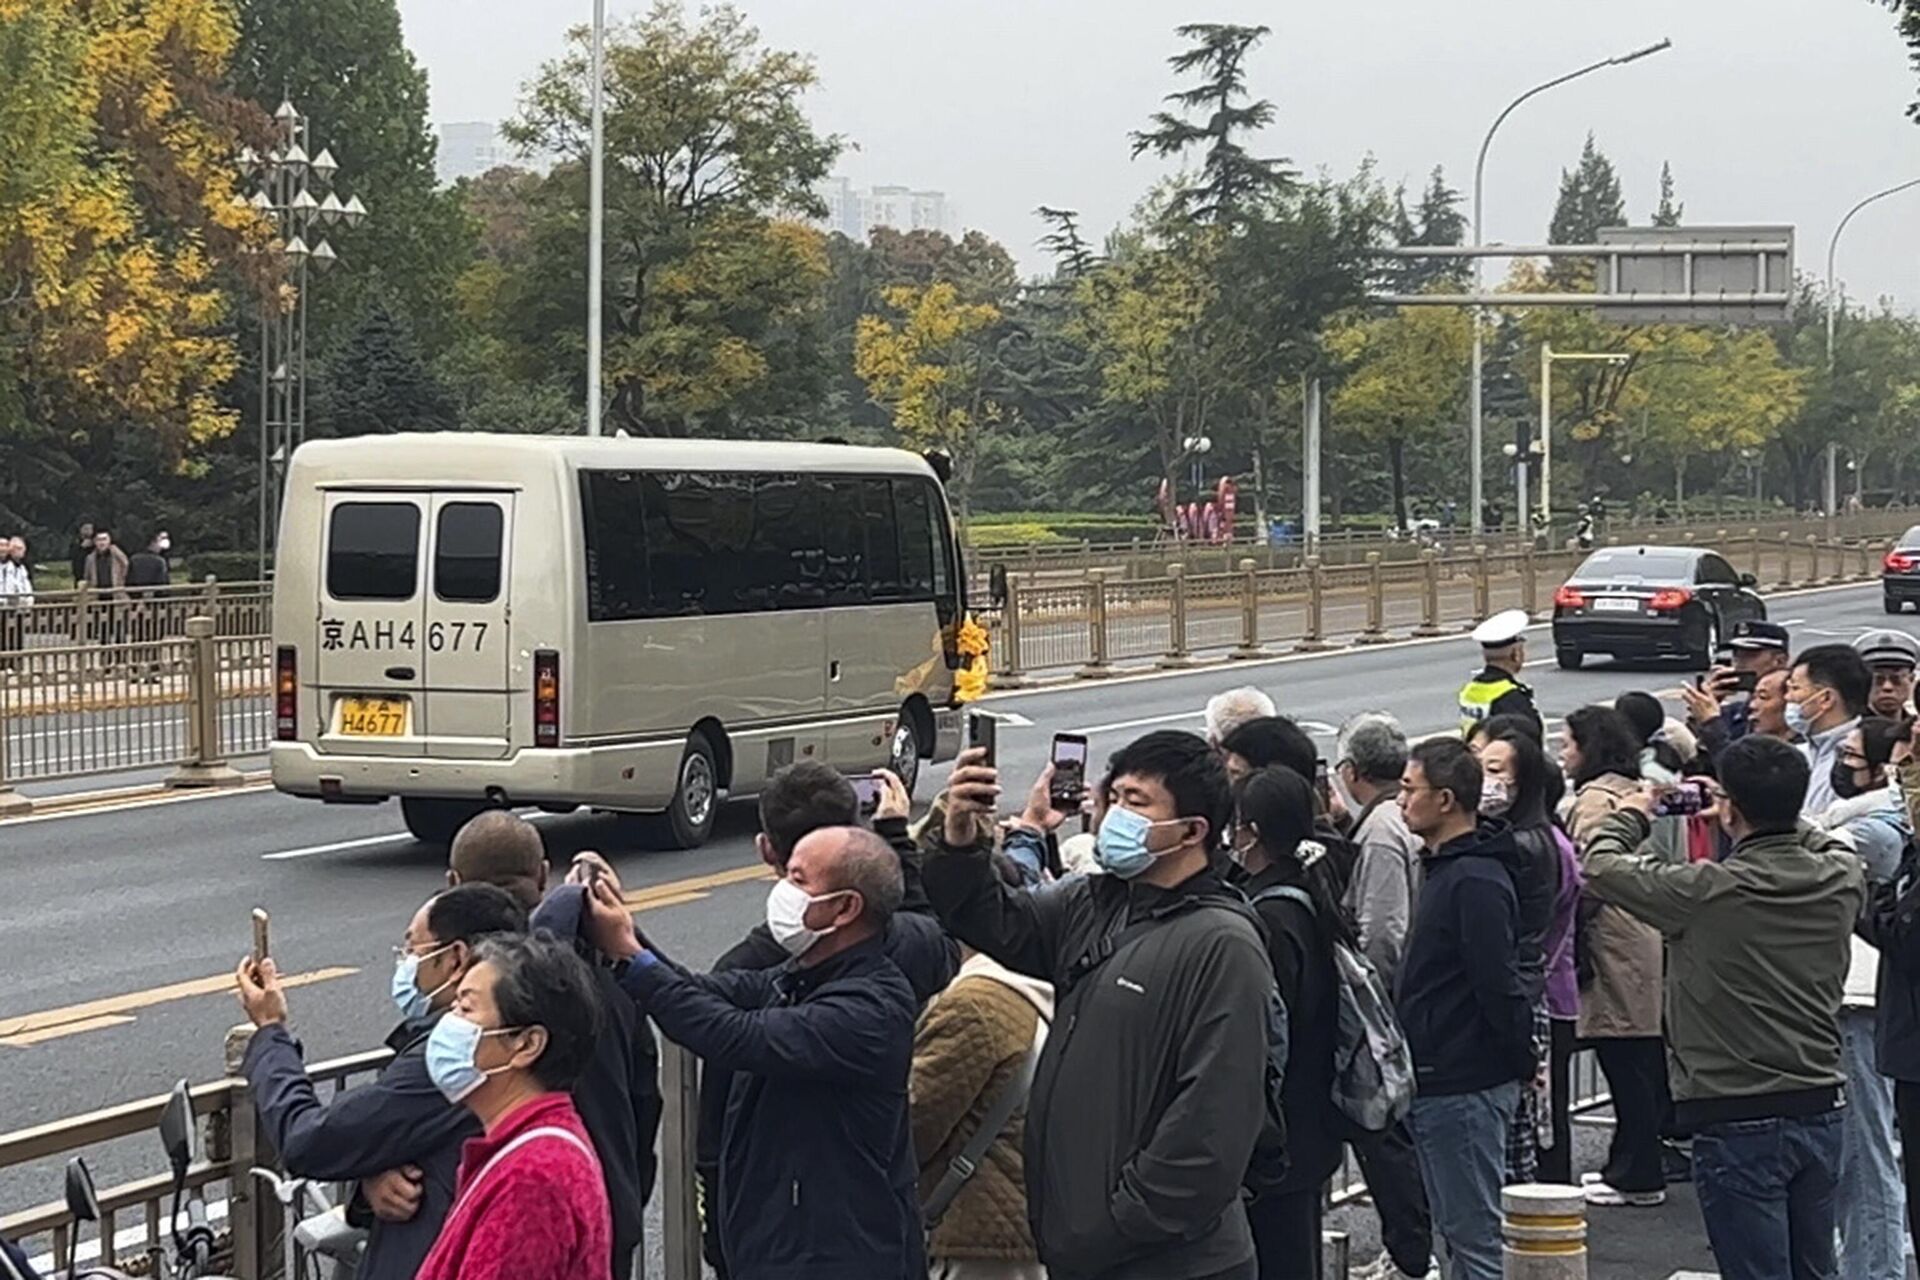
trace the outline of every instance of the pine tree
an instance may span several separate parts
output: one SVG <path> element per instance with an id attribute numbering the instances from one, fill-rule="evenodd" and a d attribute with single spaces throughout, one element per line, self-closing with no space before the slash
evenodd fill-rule
<path id="1" fill-rule="evenodd" d="M 1064 280 L 1075 280 L 1087 274 L 1099 261 L 1086 241 L 1079 225 L 1079 211 L 1069 209 L 1058 209 L 1043 205 L 1037 208 L 1036 213 L 1051 229 L 1038 242 L 1054 259 L 1057 276 Z"/>
<path id="2" fill-rule="evenodd" d="M 1175 33 L 1194 45 L 1167 60 L 1177 75 L 1200 73 L 1204 81 L 1196 87 L 1167 95 L 1165 101 L 1186 112 L 1202 114 L 1206 123 L 1196 124 L 1171 111 L 1160 111 L 1153 115 L 1150 129 L 1132 133 L 1134 157 L 1149 152 L 1164 158 L 1180 156 L 1198 147 L 1204 151 L 1198 183 L 1175 191 L 1172 212 L 1197 224 L 1234 226 L 1247 220 L 1259 199 L 1292 186 L 1295 175 L 1284 158 L 1267 159 L 1252 156 L 1241 139 L 1273 122 L 1277 111 L 1270 100 L 1249 101 L 1244 66 L 1248 54 L 1271 33 L 1269 27 L 1210 24 L 1183 24 Z"/>
<path id="3" fill-rule="evenodd" d="M 1552 244 L 1591 244 L 1597 240 L 1599 228 L 1625 225 L 1625 205 L 1617 175 L 1609 159 L 1599 150 L 1591 133 L 1587 137 L 1578 165 L 1571 171 L 1563 170 L 1558 198 L 1549 227 L 1548 241 Z M 1546 275 L 1556 289 L 1591 287 L 1593 276 L 1592 262 L 1565 258 L 1554 260 Z"/>
<path id="4" fill-rule="evenodd" d="M 1435 166 L 1412 221 L 1416 224 L 1411 239 L 1402 239 L 1400 243 L 1421 246 L 1443 246 L 1464 244 L 1468 228 L 1467 221 L 1460 209 L 1462 194 L 1447 185 L 1442 167 Z M 1408 280 L 1408 292 L 1422 292 L 1438 284 L 1463 288 L 1471 273 L 1471 268 L 1466 259 L 1433 258 L 1413 260 Z"/>
<path id="5" fill-rule="evenodd" d="M 328 434 L 343 436 L 454 429 L 456 413 L 445 389 L 423 359 L 408 326 L 381 302 L 372 304 L 329 368 L 327 382 Z"/>
<path id="6" fill-rule="evenodd" d="M 1675 190 L 1670 162 L 1663 162 L 1660 180 L 1660 193 L 1658 206 L 1651 218 L 1652 225 L 1658 227 L 1676 227 L 1681 224 L 1684 212 L 1684 204 L 1675 200 Z"/>

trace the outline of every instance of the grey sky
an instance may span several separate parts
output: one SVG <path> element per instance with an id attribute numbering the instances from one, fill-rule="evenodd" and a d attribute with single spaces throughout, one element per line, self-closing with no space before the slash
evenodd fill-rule
<path id="1" fill-rule="evenodd" d="M 1280 108 L 1264 150 L 1343 177 L 1371 152 L 1385 178 L 1417 188 L 1437 162 L 1464 191 L 1481 136 L 1496 113 L 1522 89 L 1589 62 L 1670 36 L 1672 51 L 1553 90 L 1523 106 L 1500 131 L 1487 166 L 1486 238 L 1514 242 L 1543 239 L 1561 168 L 1571 165 L 1589 128 L 1618 167 L 1634 223 L 1648 220 L 1662 160 L 1671 160 L 1688 223 L 1794 223 L 1800 269 L 1820 273 L 1833 224 L 1857 198 L 1920 173 L 1920 129 L 1901 114 L 1915 87 L 1888 13 L 1861 0 L 1415 0 L 1171 3 L 1167 0 L 740 0 L 770 43 L 814 54 L 823 80 L 809 107 L 817 124 L 857 143 L 838 169 L 859 184 L 898 183 L 947 191 L 966 222 L 1002 239 L 1027 267 L 1037 264 L 1035 205 L 1078 207 L 1096 233 L 1122 220 L 1161 168 L 1129 158 L 1127 138 L 1172 85 L 1163 59 L 1177 47 L 1171 28 L 1186 19 L 1268 23 L 1275 32 L 1252 66 L 1253 88 Z M 587 20 L 590 0 L 400 0 L 409 41 L 431 76 L 435 120 L 498 119 L 511 114 L 520 84 L 559 48 L 566 23 Z M 1892 294 L 1904 309 L 1920 306 L 1920 188 L 1877 205 L 1854 220 L 1838 255 L 1851 296 Z M 646 0 L 608 0 L 615 16 L 643 12 Z"/>

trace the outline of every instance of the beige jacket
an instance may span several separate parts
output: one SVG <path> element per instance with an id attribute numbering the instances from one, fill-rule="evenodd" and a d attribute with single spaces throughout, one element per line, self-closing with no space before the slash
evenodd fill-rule
<path id="1" fill-rule="evenodd" d="M 1663 943 L 1657 930 L 1616 906 L 1603 904 L 1585 926 L 1584 939 L 1595 972 L 1591 985 L 1582 989 L 1578 1034 L 1583 1038 L 1611 1039 L 1661 1036 L 1662 1028 Z M 1622 798 L 1637 791 L 1639 784 L 1621 775 L 1605 774 L 1580 787 L 1573 799 L 1568 828 L 1583 857 L 1603 820 L 1621 807 Z"/>

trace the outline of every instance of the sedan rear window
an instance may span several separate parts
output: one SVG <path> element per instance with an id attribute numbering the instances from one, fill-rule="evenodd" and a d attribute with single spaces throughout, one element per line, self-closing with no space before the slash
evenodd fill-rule
<path id="1" fill-rule="evenodd" d="M 347 502 L 334 507 L 330 520 L 327 563 L 327 593 L 336 600 L 407 600 L 415 596 L 418 571 L 418 551 L 421 511 L 413 502 Z"/>
<path id="2" fill-rule="evenodd" d="M 1585 580 L 1633 578 L 1651 582 L 1669 582 L 1692 583 L 1694 554 L 1683 551 L 1641 550 L 1634 548 L 1612 548 L 1596 552 L 1587 559 L 1574 574 L 1574 580 Z"/>
<path id="3" fill-rule="evenodd" d="M 1906 531 L 1898 543 L 1899 549 L 1906 550 L 1920 550 L 1920 526 L 1916 526 Z"/>

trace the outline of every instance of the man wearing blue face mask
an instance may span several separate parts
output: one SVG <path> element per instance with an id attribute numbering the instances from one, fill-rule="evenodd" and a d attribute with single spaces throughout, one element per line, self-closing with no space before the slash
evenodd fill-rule
<path id="1" fill-rule="evenodd" d="M 1244 899 L 1224 883 L 1213 863 L 1232 804 L 1225 767 L 1203 738 L 1166 730 L 1141 738 L 1114 755 L 1095 855 L 1104 875 L 1070 877 L 1037 890 L 1009 888 L 992 869 L 990 820 L 1000 787 L 979 750 L 962 753 L 949 783 L 944 823 L 926 833 L 925 887 L 942 920 L 959 939 L 1017 973 L 1053 982 L 1059 1006 L 1029 1094 L 1025 1155 L 1029 1217 L 1040 1258 L 1053 1280 L 1253 1280 L 1257 1261 L 1241 1193 L 1268 1106 L 1268 1002 L 1275 980 L 1259 927 Z"/>
<path id="2" fill-rule="evenodd" d="M 905 895 L 901 859 L 880 835 L 854 826 L 815 830 L 797 841 L 765 903 L 767 931 L 790 959 L 776 968 L 690 974 L 641 944 L 627 906 L 603 879 L 591 890 L 588 931 L 602 954 L 624 967 L 620 985 L 664 1035 L 696 1053 L 710 1070 L 732 1073 L 707 1211 L 717 1216 L 721 1261 L 732 1280 L 856 1280 L 926 1276 L 923 1231 L 907 1107 L 917 1001 L 908 979 L 887 952 L 888 928 Z"/>
<path id="3" fill-rule="evenodd" d="M 481 1131 L 470 1110 L 450 1104 L 427 1072 L 426 1055 L 429 1034 L 452 1003 L 479 941 L 492 935 L 525 933 L 527 914 L 509 894 L 491 885 L 472 884 L 447 890 L 428 900 L 415 914 L 396 953 L 390 994 L 401 1021 L 386 1042 L 397 1054 L 373 1082 L 323 1101 L 306 1072 L 299 1044 L 288 1029 L 288 1003 L 270 959 L 256 968 L 250 958 L 242 962 L 236 975 L 241 1004 L 256 1028 L 242 1065 L 259 1113 L 289 1174 L 322 1181 L 350 1181 L 360 1184 L 348 1209 L 349 1222 L 371 1229 L 360 1280 L 412 1280 L 430 1250 L 451 1205 L 462 1143 Z"/>
<path id="4" fill-rule="evenodd" d="M 1788 727 L 1803 739 L 1812 775 L 1801 813 L 1810 819 L 1824 813 L 1837 799 L 1831 779 L 1843 745 L 1864 714 L 1872 688 L 1872 676 L 1864 661 L 1850 645 L 1833 644 L 1813 647 L 1795 657 L 1787 682 L 1785 714 Z"/>

